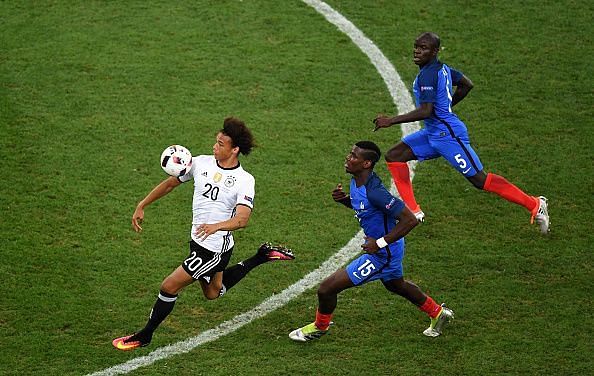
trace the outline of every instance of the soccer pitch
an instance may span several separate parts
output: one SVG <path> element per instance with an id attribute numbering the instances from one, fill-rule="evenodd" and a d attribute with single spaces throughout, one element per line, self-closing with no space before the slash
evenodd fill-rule
<path id="1" fill-rule="evenodd" d="M 344 246 L 359 230 L 350 212 L 333 203 L 329 193 L 336 183 L 349 181 L 342 167 L 345 155 L 354 141 L 370 138 L 385 150 L 401 137 L 398 127 L 373 133 L 370 120 L 379 112 L 396 112 L 388 88 L 366 55 L 342 32 L 304 2 L 244 1 L 210 1 L 191 4 L 151 2 L 109 3 L 1 3 L 0 122 L 3 181 L 1 191 L 0 246 L 3 281 L 0 293 L 0 374 L 87 374 L 108 368 L 194 336 L 244 313 L 300 280 Z M 421 6 L 402 2 L 337 1 L 328 3 L 372 40 L 396 68 L 408 89 L 418 69 L 412 62 L 412 41 L 419 32 L 432 29 L 442 37 L 441 59 L 468 74 L 476 88 L 455 110 L 464 121 L 486 169 L 506 176 L 530 193 L 546 195 L 551 201 L 552 234 L 542 238 L 524 210 L 473 188 L 441 160 L 418 164 L 415 189 L 429 220 L 407 237 L 406 274 L 437 299 L 446 300 L 456 311 L 456 320 L 443 337 L 431 340 L 421 335 L 427 319 L 401 298 L 389 295 L 379 283 L 341 293 L 332 333 L 316 343 L 292 344 L 287 332 L 312 320 L 316 305 L 315 287 L 277 310 L 203 346 L 135 370 L 132 374 L 421 374 L 429 366 L 445 374 L 592 374 L 587 331 L 592 325 L 592 235 L 592 91 L 586 84 L 592 73 L 591 3 L 554 4 L 505 2 L 493 5 L 435 2 Z M 129 228 L 134 205 L 164 176 L 157 162 L 162 149 L 172 143 L 187 145 L 195 154 L 208 154 L 225 115 L 241 117 L 253 128 L 259 147 L 241 163 L 256 177 L 256 208 L 249 227 L 236 233 L 237 246 L 232 263 L 251 255 L 262 241 L 283 242 L 298 254 L 295 263 L 262 265 L 221 300 L 206 301 L 195 286 L 183 292 L 173 313 L 158 330 L 150 347 L 127 353 L 117 352 L 110 344 L 111 339 L 143 326 L 162 280 L 186 256 L 192 189 L 184 186 L 146 210 L 145 231 L 139 235 Z M 388 182 L 386 167 L 379 164 L 376 171 Z"/>

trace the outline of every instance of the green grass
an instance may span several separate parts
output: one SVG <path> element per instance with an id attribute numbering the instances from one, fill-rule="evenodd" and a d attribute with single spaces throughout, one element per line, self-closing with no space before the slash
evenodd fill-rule
<path id="1" fill-rule="evenodd" d="M 337 182 L 347 183 L 342 160 L 354 141 L 371 138 L 385 150 L 401 137 L 397 127 L 372 133 L 370 120 L 378 113 L 395 111 L 383 81 L 368 60 L 348 38 L 301 1 L 226 1 L 189 4 L 161 2 L 1 2 L 0 7 L 0 180 L 0 374 L 82 374 L 101 370 L 199 333 L 249 309 L 292 284 L 343 246 L 359 229 L 350 212 L 332 202 L 329 193 Z M 317 303 L 314 288 L 286 306 L 214 342 L 133 372 L 137 375 L 184 374 L 426 374 L 428 369 L 447 374 L 592 374 L 591 345 L 593 273 L 591 260 L 593 176 L 592 5 L 586 1 L 469 3 L 460 1 L 436 1 L 424 6 L 410 2 L 328 1 L 366 34 L 393 63 L 408 87 L 418 70 L 411 60 L 413 37 L 430 28 L 442 36 L 442 60 L 468 74 L 476 87 L 457 108 L 487 171 L 498 173 L 532 194 L 549 196 L 553 232 L 545 239 L 528 222 L 525 210 L 488 194 L 478 192 L 441 160 L 419 164 L 414 182 L 417 196 L 429 219 L 407 237 L 406 275 L 429 293 L 454 308 L 457 318 L 444 337 L 430 340 L 421 336 L 427 318 L 402 299 L 389 295 L 378 283 L 341 293 L 332 333 L 317 343 L 303 346 L 289 342 L 287 332 L 312 320 Z M 236 233 L 237 246 L 232 262 L 248 257 L 261 241 L 272 240 L 290 244 L 299 256 L 295 263 L 262 265 L 221 300 L 206 301 L 195 286 L 185 291 L 149 348 L 130 353 L 115 352 L 110 339 L 143 326 L 162 279 L 186 256 L 192 188 L 184 185 L 146 210 L 145 230 L 140 236 L 131 230 L 130 221 L 134 206 L 164 176 L 157 163 L 161 150 L 171 143 L 185 144 L 196 154 L 210 154 L 215 132 L 228 114 L 243 118 L 255 133 L 259 147 L 241 163 L 256 177 L 256 207 L 249 227 Z M 388 182 L 387 170 L 380 163 L 378 173 Z"/>

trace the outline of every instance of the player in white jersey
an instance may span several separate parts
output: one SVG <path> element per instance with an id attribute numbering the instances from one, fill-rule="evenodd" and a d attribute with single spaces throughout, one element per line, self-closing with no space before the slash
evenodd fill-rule
<path id="1" fill-rule="evenodd" d="M 239 154 L 248 155 L 254 146 L 252 133 L 241 120 L 231 117 L 225 119 L 223 128 L 217 134 L 212 156 L 205 155 L 193 157 L 192 166 L 188 173 L 178 178 L 170 177 L 161 182 L 139 203 L 133 215 L 132 222 L 133 228 L 138 232 L 143 231 L 141 226 L 144 215 L 144 208 L 153 202 L 167 194 L 182 183 L 194 180 L 193 215 L 189 256 L 167 277 L 163 280 L 157 300 L 152 309 L 146 326 L 135 334 L 114 339 L 111 344 L 119 350 L 129 350 L 148 345 L 151 341 L 154 331 L 172 311 L 179 292 L 185 287 L 198 280 L 207 299 L 215 299 L 221 296 L 243 278 L 255 267 L 269 261 L 294 259 L 292 252 L 286 248 L 263 243 L 254 256 L 226 269 L 232 253 L 234 244 L 232 231 L 247 226 L 253 206 L 255 190 L 255 181 L 252 175 L 243 169 L 238 161 Z"/>
<path id="2" fill-rule="evenodd" d="M 193 218 L 191 234 L 191 238 L 201 246 L 215 253 L 223 253 L 230 249 L 234 244 L 231 231 L 218 231 L 203 239 L 197 234 L 202 230 L 199 225 L 207 223 L 218 223 L 226 221 L 234 215 L 238 205 L 244 206 L 251 212 L 253 205 L 255 179 L 238 164 L 231 168 L 220 167 L 214 156 L 202 155 L 193 158 L 191 170 L 185 175 L 180 177 L 180 181 L 185 182 L 193 179 L 194 183 L 193 210 Z"/>

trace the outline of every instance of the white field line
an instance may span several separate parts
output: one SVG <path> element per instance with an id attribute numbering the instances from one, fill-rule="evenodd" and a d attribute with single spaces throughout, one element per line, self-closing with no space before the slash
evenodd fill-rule
<path id="1" fill-rule="evenodd" d="M 141 367 L 147 366 L 157 361 L 172 356 L 188 352 L 201 345 L 220 338 L 281 307 L 307 290 L 316 286 L 323 280 L 358 254 L 363 240 L 363 232 L 359 231 L 347 244 L 315 270 L 306 275 L 300 280 L 278 294 L 273 295 L 254 308 L 197 335 L 188 339 L 158 349 L 144 356 L 138 357 L 124 363 L 91 374 L 92 376 L 125 374 Z M 400 113 L 413 110 L 412 99 L 404 84 L 393 66 L 374 43 L 370 40 L 348 20 L 322 1 L 312 0 L 301 0 L 313 8 L 344 33 L 367 55 L 385 82 L 397 108 Z M 419 123 L 413 123 L 402 127 L 404 136 L 419 129 Z M 410 164 L 411 176 L 415 165 Z"/>

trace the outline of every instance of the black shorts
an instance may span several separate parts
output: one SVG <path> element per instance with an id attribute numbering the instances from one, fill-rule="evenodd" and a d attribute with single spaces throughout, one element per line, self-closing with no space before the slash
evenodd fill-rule
<path id="1" fill-rule="evenodd" d="M 214 274 L 225 269 L 229 262 L 232 254 L 233 247 L 224 253 L 215 253 L 199 245 L 194 240 L 190 240 L 190 254 L 181 264 L 182 268 L 195 280 L 205 276 L 212 278 Z"/>

